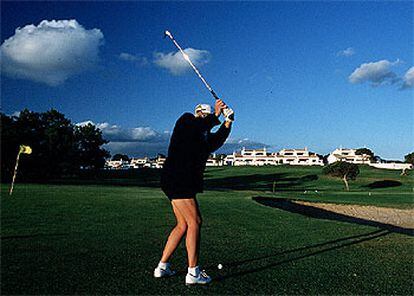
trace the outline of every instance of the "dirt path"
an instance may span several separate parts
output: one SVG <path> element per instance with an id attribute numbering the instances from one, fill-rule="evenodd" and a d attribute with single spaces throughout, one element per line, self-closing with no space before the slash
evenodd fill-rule
<path id="1" fill-rule="evenodd" d="M 414 229 L 414 209 L 399 209 L 379 207 L 372 206 L 350 205 L 332 204 L 301 201 L 293 202 L 302 205 L 309 206 L 325 210 L 331 211 L 336 213 L 377 222 L 384 223 L 392 225 L 401 227 Z"/>

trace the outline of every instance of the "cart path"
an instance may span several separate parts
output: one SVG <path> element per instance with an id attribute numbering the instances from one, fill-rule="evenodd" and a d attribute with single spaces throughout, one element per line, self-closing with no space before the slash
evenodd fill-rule
<path id="1" fill-rule="evenodd" d="M 353 205 L 333 204 L 302 201 L 295 201 L 293 202 L 302 205 L 309 206 L 349 216 L 368 220 L 392 225 L 400 227 L 409 228 L 414 229 L 414 209 L 400 209 L 380 207 L 371 206 Z"/>

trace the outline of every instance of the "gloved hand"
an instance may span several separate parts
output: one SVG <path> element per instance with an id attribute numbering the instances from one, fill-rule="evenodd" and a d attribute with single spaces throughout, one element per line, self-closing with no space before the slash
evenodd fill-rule
<path id="1" fill-rule="evenodd" d="M 227 107 L 228 108 L 223 109 L 223 111 L 222 111 L 225 118 L 225 121 L 232 122 L 234 121 L 234 111 L 232 109 Z"/>

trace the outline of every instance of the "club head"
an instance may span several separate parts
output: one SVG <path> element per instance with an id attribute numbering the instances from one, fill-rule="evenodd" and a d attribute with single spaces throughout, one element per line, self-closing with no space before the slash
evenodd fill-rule
<path id="1" fill-rule="evenodd" d="M 168 37 L 167 36 L 172 39 L 172 34 L 167 30 L 165 30 L 164 33 L 164 38 Z"/>

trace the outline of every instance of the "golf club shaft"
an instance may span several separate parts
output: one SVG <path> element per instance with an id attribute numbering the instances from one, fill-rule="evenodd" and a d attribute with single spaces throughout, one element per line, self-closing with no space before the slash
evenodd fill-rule
<path id="1" fill-rule="evenodd" d="M 166 31 L 165 34 L 167 36 L 171 39 L 174 44 L 179 50 L 183 56 L 184 58 L 189 64 L 200 79 L 216 100 L 220 99 L 214 91 L 201 74 L 199 70 L 197 68 L 192 62 L 187 54 L 186 54 L 178 43 L 169 31 Z"/>

